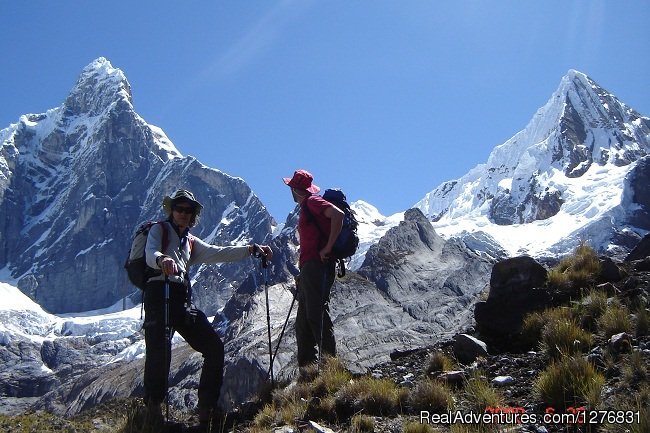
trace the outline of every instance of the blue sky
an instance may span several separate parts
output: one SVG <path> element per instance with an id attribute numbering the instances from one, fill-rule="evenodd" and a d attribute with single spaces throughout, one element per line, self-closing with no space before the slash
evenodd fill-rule
<path id="1" fill-rule="evenodd" d="M 387 215 L 407 209 L 444 181 L 459 178 L 474 166 L 485 161 L 492 149 L 523 129 L 539 107 L 543 106 L 569 69 L 578 69 L 647 117 L 650 113 L 650 1 L 514 1 L 308 1 L 84 1 L 55 1 L 0 2 L 0 129 L 16 122 L 21 114 L 43 112 L 61 104 L 84 66 L 102 55 L 124 71 L 132 87 L 135 109 L 147 122 L 161 127 L 184 155 L 193 155 L 205 164 L 246 180 L 279 222 L 294 208 L 289 191 L 280 180 L 298 168 L 310 169 L 321 187 L 342 187 L 351 201 L 364 199 Z"/>

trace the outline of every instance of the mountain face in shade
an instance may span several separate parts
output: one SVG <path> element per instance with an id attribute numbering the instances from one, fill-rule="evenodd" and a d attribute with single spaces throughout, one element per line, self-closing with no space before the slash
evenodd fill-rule
<path id="1" fill-rule="evenodd" d="M 244 181 L 203 165 L 194 158 L 182 156 L 161 129 L 146 123 L 134 110 L 130 86 L 124 74 L 102 57 L 86 67 L 63 104 L 42 114 L 22 116 L 19 121 L 0 132 L 0 269 L 7 267 L 12 278 L 19 280 L 18 287 L 47 310 L 55 313 L 83 311 L 107 307 L 133 291 L 122 268 L 132 235 L 138 224 L 147 220 L 164 218 L 161 212 L 162 197 L 181 187 L 191 190 L 204 205 L 201 221 L 192 233 L 210 242 L 225 244 L 254 241 L 260 243 L 268 238 L 272 230 L 272 218 Z M 213 312 L 222 305 L 232 292 L 236 279 L 251 263 L 202 267 L 195 276 L 197 300 Z"/>

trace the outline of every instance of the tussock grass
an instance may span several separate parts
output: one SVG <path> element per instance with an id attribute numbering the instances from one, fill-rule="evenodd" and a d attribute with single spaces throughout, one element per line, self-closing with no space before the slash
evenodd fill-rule
<path id="1" fill-rule="evenodd" d="M 416 413 L 423 411 L 427 411 L 431 413 L 444 413 L 453 407 L 454 403 L 453 394 L 448 385 L 438 381 L 430 379 L 425 379 L 417 384 L 415 388 L 408 394 L 408 406 Z"/>
<path id="2" fill-rule="evenodd" d="M 489 383 L 484 375 L 479 371 L 474 371 L 464 384 L 464 391 L 471 410 L 475 412 L 484 412 L 487 407 L 498 407 L 503 406 L 504 399 L 498 391 Z"/>
<path id="3" fill-rule="evenodd" d="M 456 366 L 454 360 L 447 355 L 441 351 L 436 351 L 429 358 L 427 367 L 426 372 L 430 374 L 431 373 L 435 373 L 448 371 L 453 370 Z"/>
<path id="4" fill-rule="evenodd" d="M 542 347 L 547 354 L 552 359 L 558 359 L 563 356 L 568 356 L 588 351 L 592 343 L 592 334 L 582 329 L 574 320 L 567 317 L 557 316 L 553 317 L 552 314 L 542 331 Z"/>
<path id="5" fill-rule="evenodd" d="M 640 306 L 637 311 L 635 318 L 635 329 L 637 337 L 645 336 L 650 334 L 650 313 L 642 306 Z"/>
<path id="6" fill-rule="evenodd" d="M 522 342 L 529 347 L 537 347 L 541 345 L 544 330 L 548 323 L 562 321 L 569 321 L 573 320 L 573 312 L 567 308 L 558 307 L 547 309 L 542 312 L 536 312 L 530 313 L 525 317 L 522 326 L 521 333 Z"/>
<path id="7" fill-rule="evenodd" d="M 305 400 L 285 400 L 280 403 L 273 402 L 266 405 L 258 412 L 253 421 L 253 427 L 261 429 L 270 429 L 275 426 L 290 425 L 294 424 L 298 420 L 303 418 L 308 409 L 308 402 Z"/>
<path id="8" fill-rule="evenodd" d="M 650 386 L 646 383 L 635 397 L 635 401 L 631 408 L 639 412 L 639 420 L 638 424 L 633 424 L 630 429 L 631 433 L 645 433 L 650 432 Z"/>
<path id="9" fill-rule="evenodd" d="M 396 384 L 391 379 L 376 379 L 365 376 L 351 382 L 337 393 L 337 409 L 345 413 L 357 413 L 361 411 L 366 414 L 380 416 L 389 416 L 397 414 L 403 399 L 403 394 Z"/>
<path id="10" fill-rule="evenodd" d="M 623 365 L 623 379 L 633 387 L 639 383 L 647 383 L 648 379 L 648 372 L 642 353 L 635 349 L 627 358 Z"/>
<path id="11" fill-rule="evenodd" d="M 352 418 L 351 423 L 352 433 L 365 433 L 374 432 L 375 427 L 375 423 L 373 418 L 369 416 L 365 415 L 357 415 Z"/>
<path id="12" fill-rule="evenodd" d="M 598 329 L 605 339 L 609 339 L 613 335 L 623 332 L 631 333 L 632 329 L 632 323 L 629 312 L 626 307 L 617 301 L 614 301 L 609 304 L 607 308 L 598 321 Z"/>
<path id="13" fill-rule="evenodd" d="M 601 271 L 601 263 L 595 250 L 583 242 L 576 249 L 572 255 L 561 260 L 559 264 L 548 272 L 547 281 L 550 286 L 560 289 L 570 287 L 587 287 L 595 283 Z"/>
<path id="14" fill-rule="evenodd" d="M 571 406 L 577 407 L 585 404 L 595 409 L 600 401 L 600 393 L 605 381 L 604 376 L 596 371 L 593 365 L 582 357 L 565 357 L 560 360 L 552 362 L 538 377 L 534 385 L 537 396 L 546 404 L 559 410 L 563 410 Z"/>
<path id="15" fill-rule="evenodd" d="M 520 333 L 521 340 L 524 346 L 530 348 L 536 348 L 540 345 L 543 329 L 547 322 L 547 319 L 542 312 L 535 312 L 527 314 L 524 319 Z"/>
<path id="16" fill-rule="evenodd" d="M 277 407 L 273 404 L 267 404 L 257 413 L 253 421 L 253 426 L 259 428 L 270 428 L 275 425 L 278 421 L 277 412 Z"/>
<path id="17" fill-rule="evenodd" d="M 339 423 L 349 423 L 355 431 L 362 431 L 364 423 L 358 416 L 393 416 L 401 412 L 408 399 L 408 390 L 395 384 L 391 379 L 377 379 L 367 376 L 355 378 L 343 365 L 339 359 L 327 358 L 319 373 L 309 382 L 309 371 L 303 371 L 301 380 L 292 386 L 275 392 L 271 403 L 267 404 L 257 415 L 252 426 L 259 429 L 270 429 L 283 425 L 295 425 L 297 420 L 311 419 Z M 355 428 L 355 422 L 360 423 Z"/>
<path id="18" fill-rule="evenodd" d="M 578 318 L 582 327 L 591 331 L 596 331 L 597 327 L 597 322 L 607 309 L 608 301 L 607 293 L 598 289 L 590 289 L 587 293 L 581 300 L 574 305 L 575 316 Z"/>
<path id="19" fill-rule="evenodd" d="M 7 432 L 25 433 L 40 432 L 47 433 L 75 431 L 92 432 L 97 432 L 101 431 L 94 428 L 91 422 L 84 421 L 80 422 L 72 420 L 67 420 L 51 414 L 41 413 L 32 413 L 24 415 L 10 416 L 0 415 L 0 431 Z"/>
<path id="20" fill-rule="evenodd" d="M 314 380 L 312 383 L 312 394 L 316 396 L 323 396 L 336 393 L 342 388 L 349 383 L 352 378 L 352 374 L 348 371 L 339 359 L 330 357 L 326 360 L 320 373 Z"/>

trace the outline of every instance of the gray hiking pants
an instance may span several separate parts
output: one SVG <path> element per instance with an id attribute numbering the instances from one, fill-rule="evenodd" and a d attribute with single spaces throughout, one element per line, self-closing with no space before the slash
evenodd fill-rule
<path id="1" fill-rule="evenodd" d="M 329 312 L 329 305 L 330 293 L 335 277 L 335 261 L 324 263 L 319 260 L 311 260 L 304 263 L 300 270 L 300 277 L 298 287 L 298 307 L 295 326 L 296 332 L 298 355 L 298 366 L 303 367 L 317 361 L 317 348 L 321 349 L 320 355 L 336 355 L 336 347 L 332 323 Z"/>

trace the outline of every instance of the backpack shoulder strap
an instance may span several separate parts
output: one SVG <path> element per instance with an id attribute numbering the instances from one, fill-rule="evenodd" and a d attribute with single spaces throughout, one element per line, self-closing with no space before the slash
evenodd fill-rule
<path id="1" fill-rule="evenodd" d="M 318 223 L 315 217 L 309 208 L 308 205 L 307 198 L 302 205 L 301 203 L 301 207 L 304 211 L 307 216 L 307 221 L 315 225 L 322 236 L 324 236 L 324 232 Z"/>
<path id="2" fill-rule="evenodd" d="M 161 226 L 162 236 L 162 249 L 161 253 L 165 254 L 164 253 L 164 252 L 169 244 L 168 233 L 168 229 L 167 225 L 165 221 L 160 221 L 156 223 Z"/>

